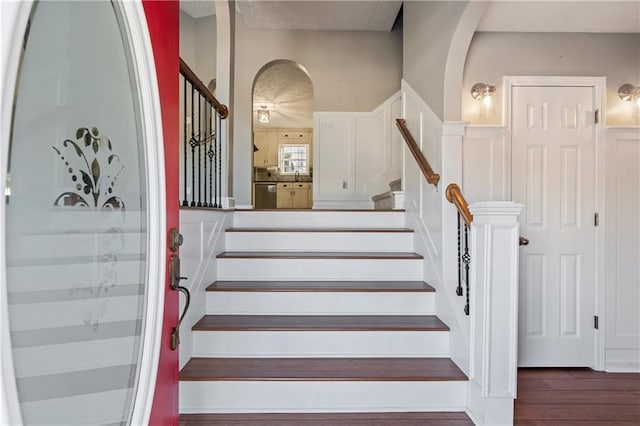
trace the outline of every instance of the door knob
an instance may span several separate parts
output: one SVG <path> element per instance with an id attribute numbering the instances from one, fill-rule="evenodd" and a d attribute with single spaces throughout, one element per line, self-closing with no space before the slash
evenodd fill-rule
<path id="1" fill-rule="evenodd" d="M 519 239 L 519 245 L 521 246 L 525 246 L 529 244 L 529 240 L 525 237 L 524 236 L 520 236 Z"/>

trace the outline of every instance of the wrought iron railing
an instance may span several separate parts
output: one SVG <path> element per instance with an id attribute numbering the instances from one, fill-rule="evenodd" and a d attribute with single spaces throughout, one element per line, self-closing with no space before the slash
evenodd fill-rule
<path id="1" fill-rule="evenodd" d="M 181 205 L 185 207 L 195 207 L 222 208 L 222 190 L 223 144 L 221 128 L 222 120 L 228 116 L 228 108 L 219 102 L 185 62 L 180 58 L 180 66 L 182 97 L 182 172 Z"/>
<path id="2" fill-rule="evenodd" d="M 470 309 L 470 300 L 469 271 L 471 259 L 469 251 L 469 232 L 473 218 L 469 210 L 468 205 L 458 185 L 452 182 L 446 189 L 446 194 L 447 200 L 456 206 L 458 215 L 457 220 L 457 242 L 458 284 L 456 290 L 457 296 L 465 296 L 465 302 L 464 311 L 466 315 L 469 315 Z"/>

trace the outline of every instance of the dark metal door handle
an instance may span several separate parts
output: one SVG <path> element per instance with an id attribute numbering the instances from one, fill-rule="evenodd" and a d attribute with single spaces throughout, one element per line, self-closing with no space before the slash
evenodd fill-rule
<path id="1" fill-rule="evenodd" d="M 525 237 L 524 236 L 520 236 L 519 239 L 519 245 L 521 246 L 525 246 L 529 244 L 529 240 Z"/>

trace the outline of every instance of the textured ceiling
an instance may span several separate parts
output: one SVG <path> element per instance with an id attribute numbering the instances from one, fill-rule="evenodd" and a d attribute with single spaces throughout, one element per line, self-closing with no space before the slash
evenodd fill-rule
<path id="1" fill-rule="evenodd" d="M 488 7 L 478 27 L 477 31 L 541 32 L 587 32 L 610 33 L 640 33 L 640 1 L 635 0 L 627 1 L 498 1 L 492 2 Z"/>
<path id="2" fill-rule="evenodd" d="M 636 0 L 574 1 L 501 1 L 491 1 L 477 31 L 554 32 L 593 32 L 636 33 L 640 32 L 640 2 Z M 402 2 L 389 0 L 373 1 L 358 0 L 338 1 L 299 0 L 291 1 L 250 0 L 237 0 L 236 7 L 248 28 L 263 29 L 352 30 L 369 30 L 390 31 Z M 180 0 L 180 8 L 194 18 L 215 14 L 215 0 Z"/>
<path id="3" fill-rule="evenodd" d="M 312 128 L 313 97 L 313 87 L 307 73 L 296 64 L 289 61 L 278 61 L 267 67 L 258 77 L 255 83 L 253 95 L 253 120 L 254 128 Z M 257 111 L 263 105 L 267 105 L 270 115 L 270 123 L 266 124 L 257 122 Z"/>
<path id="4" fill-rule="evenodd" d="M 215 14 L 215 0 L 180 0 L 180 9 L 195 19 L 198 18 L 213 15 Z"/>
<path id="5" fill-rule="evenodd" d="M 375 1 L 365 0 L 352 1 L 308 0 L 286 1 L 236 0 L 236 7 L 243 21 L 248 28 L 255 29 L 319 30 L 391 31 L 401 6 L 402 1 L 382 0 Z"/>

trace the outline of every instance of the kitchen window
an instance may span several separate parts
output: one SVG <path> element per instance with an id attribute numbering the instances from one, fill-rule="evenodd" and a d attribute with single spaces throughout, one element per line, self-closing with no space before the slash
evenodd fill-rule
<path id="1" fill-rule="evenodd" d="M 308 152 L 309 146 L 305 144 L 296 145 L 290 144 L 280 144 L 279 156 L 280 174 L 301 174 L 308 175 L 309 173 L 308 158 Z"/>

